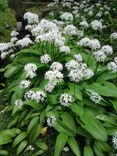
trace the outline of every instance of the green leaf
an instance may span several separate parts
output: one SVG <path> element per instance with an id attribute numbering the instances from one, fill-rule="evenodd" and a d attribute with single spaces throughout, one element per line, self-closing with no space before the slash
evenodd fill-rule
<path id="1" fill-rule="evenodd" d="M 104 156 L 104 155 L 100 148 L 95 145 L 93 146 L 94 152 L 95 152 L 97 156 Z"/>
<path id="2" fill-rule="evenodd" d="M 1 134 L 0 137 L 0 145 L 2 145 L 12 142 L 11 137 L 9 134 Z"/>
<path id="3" fill-rule="evenodd" d="M 74 120 L 71 114 L 67 112 L 63 112 L 65 113 L 62 113 L 61 118 L 63 119 L 63 123 L 72 131 L 73 131 L 75 134 L 77 130 L 76 129 L 76 125 Z"/>
<path id="4" fill-rule="evenodd" d="M 68 136 L 64 133 L 59 133 L 57 137 L 56 143 L 55 146 L 54 156 L 60 156 L 63 149 L 68 139 Z"/>
<path id="5" fill-rule="evenodd" d="M 6 150 L 0 150 L 0 154 L 1 156 L 5 156 L 9 155 L 9 152 Z"/>
<path id="6" fill-rule="evenodd" d="M 83 108 L 79 106 L 76 104 L 72 104 L 70 107 L 73 112 L 77 115 L 79 115 L 80 119 L 83 123 L 82 127 L 83 125 L 83 129 L 84 128 L 96 139 L 102 141 L 107 141 L 107 133 L 105 129 L 101 123 L 96 119 L 92 112 L 88 111 L 87 111 Z"/>
<path id="7" fill-rule="evenodd" d="M 102 73 L 98 76 L 97 81 L 102 81 L 116 79 L 117 77 L 117 73 L 113 73 L 112 71 L 106 71 Z"/>
<path id="8" fill-rule="evenodd" d="M 109 152 L 112 151 L 111 147 L 109 146 L 110 145 L 105 142 L 99 141 L 95 141 L 95 146 L 96 146 L 101 149 L 101 151 L 105 152 Z"/>
<path id="9" fill-rule="evenodd" d="M 77 156 L 81 156 L 80 149 L 78 144 L 74 137 L 69 137 L 68 140 L 68 144 L 72 150 L 75 155 Z"/>
<path id="10" fill-rule="evenodd" d="M 84 149 L 84 156 L 94 156 L 94 154 L 92 148 L 89 146 L 85 146 Z"/>
<path id="11" fill-rule="evenodd" d="M 39 141 L 35 143 L 37 147 L 38 147 L 45 151 L 49 148 L 48 147 L 45 143 L 46 142 L 41 142 Z"/>
<path id="12" fill-rule="evenodd" d="M 81 101 L 82 101 L 82 94 L 79 86 L 77 85 L 79 84 L 72 83 L 68 83 L 68 87 L 69 87 L 68 93 L 69 93 L 74 96 L 75 96 L 75 98 Z"/>
<path id="13" fill-rule="evenodd" d="M 19 155 L 24 149 L 27 145 L 29 143 L 25 140 L 21 142 L 17 149 L 17 155 Z"/>
<path id="14" fill-rule="evenodd" d="M 111 83 L 108 83 L 108 86 L 107 83 L 102 84 L 98 83 L 94 83 L 90 85 L 89 85 L 84 89 L 88 90 L 92 90 L 96 92 L 100 95 L 108 97 L 117 97 L 117 89 L 115 85 Z"/>
<path id="15" fill-rule="evenodd" d="M 41 109 L 40 108 L 40 104 L 32 100 L 26 100 L 24 103 L 24 105 L 27 105 L 37 110 Z"/>
<path id="16" fill-rule="evenodd" d="M 115 110 L 117 111 L 117 99 L 113 99 L 115 100 L 111 100 L 111 104 L 112 103 Z"/>
<path id="17" fill-rule="evenodd" d="M 14 73 L 15 75 L 15 73 L 17 70 L 17 66 L 9 66 L 5 73 L 4 72 L 4 77 L 8 78 L 12 76 Z"/>
<path id="18" fill-rule="evenodd" d="M 110 115 L 110 117 L 106 115 L 102 114 L 101 115 L 97 115 L 96 118 L 103 121 L 107 123 L 109 123 L 113 125 L 116 125 L 116 120 L 112 117 Z"/>
<path id="19" fill-rule="evenodd" d="M 27 130 L 27 134 L 29 134 L 34 127 L 38 121 L 39 120 L 39 116 L 34 116 L 36 117 L 33 117 L 28 126 Z"/>
<path id="20" fill-rule="evenodd" d="M 13 143 L 13 147 L 17 146 L 19 143 L 27 137 L 27 133 L 25 132 L 21 132 L 15 139 Z"/>
<path id="21" fill-rule="evenodd" d="M 45 152 L 42 150 L 38 150 L 37 152 L 32 155 L 32 156 L 36 156 L 41 155 Z"/>

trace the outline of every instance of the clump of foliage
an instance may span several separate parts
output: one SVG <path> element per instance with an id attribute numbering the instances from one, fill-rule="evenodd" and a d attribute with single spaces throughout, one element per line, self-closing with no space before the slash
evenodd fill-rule
<path id="1" fill-rule="evenodd" d="M 16 21 L 14 11 L 10 9 L 7 9 L 5 12 L 1 11 L 0 12 L 0 42 L 8 42 L 10 39 L 10 34 L 12 30 L 16 27 Z"/>
<path id="2" fill-rule="evenodd" d="M 8 7 L 8 0 L 0 0 L 0 9 L 1 11 L 5 11 Z"/>
<path id="3" fill-rule="evenodd" d="M 7 120 L 4 128 L 0 133 L 0 155 L 15 155 L 26 155 L 30 156 L 45 155 L 49 155 L 47 151 L 51 151 L 51 156 L 58 156 L 62 155 L 64 147 L 69 147 L 73 155 L 80 156 L 114 156 L 115 151 L 114 148 L 117 148 L 117 83 L 117 57 L 113 60 L 110 56 L 116 51 L 116 48 L 111 46 L 112 41 L 117 39 L 117 33 L 113 33 L 112 27 L 115 30 L 114 20 L 109 12 L 102 14 L 105 22 L 106 26 L 99 20 L 94 21 L 94 17 L 99 9 L 100 7 L 102 11 L 101 3 L 97 5 L 97 11 L 94 6 L 94 15 L 91 16 L 83 12 L 85 10 L 81 7 L 85 7 L 86 1 L 84 1 L 80 8 L 80 15 L 75 17 L 70 13 L 67 12 L 59 14 L 59 12 L 55 13 L 51 12 L 48 18 L 62 20 L 58 25 L 56 20 L 53 21 L 47 20 L 38 21 L 38 16 L 31 13 L 26 13 L 24 17 L 29 23 L 28 27 L 33 39 L 32 40 L 27 36 L 20 40 L 14 42 L 14 53 L 19 47 L 20 51 L 13 55 L 11 63 L 0 71 L 3 72 L 6 79 L 6 85 L 2 92 L 2 102 L 5 106 L 1 113 L 4 118 L 7 116 Z M 11 53 L 6 54 L 5 47 L 1 57 L 11 55 Z M 86 16 L 87 21 L 84 22 L 82 15 Z M 16 31 L 11 34 L 16 37 L 17 33 Z M 107 4 L 103 9 L 108 10 Z M 93 27 L 90 26 L 93 20 Z M 106 34 L 107 29 L 110 34 Z M 83 21 L 83 27 L 81 24 Z M 91 10 L 93 9 L 89 6 Z M 59 26 L 64 24 L 64 26 Z"/>

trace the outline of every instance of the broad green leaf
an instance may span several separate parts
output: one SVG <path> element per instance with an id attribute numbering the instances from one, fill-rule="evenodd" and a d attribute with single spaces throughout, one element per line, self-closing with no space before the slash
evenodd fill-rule
<path id="1" fill-rule="evenodd" d="M 27 105 L 37 110 L 41 109 L 40 108 L 40 104 L 32 100 L 26 100 L 24 103 L 24 105 Z"/>
<path id="2" fill-rule="evenodd" d="M 19 155 L 24 149 L 27 145 L 29 143 L 25 140 L 21 142 L 17 149 L 17 155 Z"/>
<path id="3" fill-rule="evenodd" d="M 96 118 L 105 122 L 109 123 L 113 125 L 116 125 L 116 121 L 113 117 L 102 114 L 101 115 L 97 115 Z"/>
<path id="4" fill-rule="evenodd" d="M 117 99 L 113 99 L 115 100 L 111 100 L 111 104 L 112 103 L 115 110 L 117 111 Z"/>
<path id="5" fill-rule="evenodd" d="M 90 111 L 84 111 L 86 110 L 76 104 L 72 104 L 70 107 L 73 112 L 77 115 L 79 115 L 80 119 L 83 123 L 83 128 L 84 128 L 96 139 L 102 141 L 107 141 L 107 133 L 104 127 L 103 126 L 95 117 Z"/>
<path id="6" fill-rule="evenodd" d="M 9 66 L 9 67 L 4 74 L 4 77 L 8 78 L 12 76 L 13 76 L 13 73 L 14 75 L 18 68 L 17 66 Z"/>
<path id="7" fill-rule="evenodd" d="M 5 156 L 9 155 L 9 152 L 6 150 L 0 150 L 0 154 L 1 156 Z"/>
<path id="8" fill-rule="evenodd" d="M 85 146 L 84 149 L 84 156 L 94 156 L 94 154 L 92 148 L 89 146 Z"/>
<path id="9" fill-rule="evenodd" d="M 15 139 L 13 143 L 13 147 L 17 146 L 19 143 L 27 137 L 27 133 L 25 132 L 21 132 Z"/>
<path id="10" fill-rule="evenodd" d="M 94 144 L 93 148 L 96 155 L 97 156 L 105 156 L 103 152 L 102 152 L 100 148 L 95 145 Z"/>
<path id="11" fill-rule="evenodd" d="M 62 113 L 61 118 L 63 119 L 63 123 L 72 131 L 73 131 L 75 134 L 77 130 L 76 129 L 76 125 L 74 120 L 71 114 L 67 112 L 63 112 L 65 113 Z"/>
<path id="12" fill-rule="evenodd" d="M 112 151 L 111 147 L 109 146 L 110 145 L 105 142 L 99 141 L 95 141 L 95 145 L 100 148 L 103 152 L 108 152 Z"/>
<path id="13" fill-rule="evenodd" d="M 0 145 L 2 145 L 12 142 L 11 137 L 11 136 L 7 134 L 5 135 L 6 134 L 1 134 L 0 137 Z"/>
<path id="14" fill-rule="evenodd" d="M 37 147 L 38 147 L 45 151 L 46 149 L 47 151 L 48 147 L 45 143 L 46 142 L 43 142 L 39 141 L 35 143 Z"/>
<path id="15" fill-rule="evenodd" d="M 103 85 L 99 83 L 94 83 L 89 85 L 84 89 L 92 90 L 103 96 L 110 97 L 117 97 L 117 88 L 113 85 L 111 84 L 112 85 L 107 85 L 103 84 Z M 109 84 L 111 83 L 107 83 Z"/>
<path id="16" fill-rule="evenodd" d="M 56 143 L 55 146 L 54 156 L 60 156 L 63 149 L 68 139 L 68 136 L 64 133 L 59 133 L 57 137 Z"/>
<path id="17" fill-rule="evenodd" d="M 80 149 L 78 144 L 74 137 L 69 137 L 68 140 L 68 144 L 72 150 L 75 155 L 77 156 L 81 156 Z"/>
<path id="18" fill-rule="evenodd" d="M 27 134 L 29 134 L 36 124 L 39 120 L 39 116 L 34 116 L 36 117 L 33 117 L 28 126 L 27 130 Z"/>
<path id="19" fill-rule="evenodd" d="M 43 154 L 44 152 L 44 150 L 38 150 L 37 152 L 32 155 L 33 156 L 38 156 Z"/>
<path id="20" fill-rule="evenodd" d="M 9 135 L 11 138 L 16 136 L 16 135 L 20 133 L 20 130 L 16 128 L 12 128 L 14 129 L 7 129 L 0 132 L 0 135 Z"/>
<path id="21" fill-rule="evenodd" d="M 75 98 L 81 101 L 82 101 L 82 95 L 79 85 L 74 83 L 68 83 L 68 87 L 69 87 L 68 93 L 72 94 L 71 95 L 75 96 Z"/>
<path id="22" fill-rule="evenodd" d="M 100 82 L 102 81 L 116 79 L 117 77 L 117 73 L 114 73 L 110 71 L 106 71 L 102 73 L 97 77 L 97 81 L 101 81 Z"/>

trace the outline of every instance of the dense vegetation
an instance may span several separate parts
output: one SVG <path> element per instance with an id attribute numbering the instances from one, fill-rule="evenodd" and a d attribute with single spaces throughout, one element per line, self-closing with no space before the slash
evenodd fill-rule
<path id="1" fill-rule="evenodd" d="M 0 116 L 1 120 L 0 129 L 0 155 L 8 155 L 35 156 L 39 155 L 46 156 L 74 155 L 79 156 L 116 156 L 117 144 L 117 55 L 117 31 L 116 33 L 117 24 L 115 2 L 100 2 L 93 4 L 87 0 L 76 2 L 68 0 L 61 3 L 54 2 L 49 4 L 48 7 L 54 9 L 46 17 L 39 22 L 38 15 L 28 12 L 24 14 L 24 19 L 28 22 L 25 28 L 28 33 L 28 35 L 18 41 L 19 32 L 13 31 L 11 34 L 11 39 L 9 43 L 1 43 L 0 45 L 1 59 L 10 60 L 9 64 L 0 70 L 5 79 L 5 83 L 1 84 L 2 88 L 0 91 L 1 97 L 1 109 Z"/>

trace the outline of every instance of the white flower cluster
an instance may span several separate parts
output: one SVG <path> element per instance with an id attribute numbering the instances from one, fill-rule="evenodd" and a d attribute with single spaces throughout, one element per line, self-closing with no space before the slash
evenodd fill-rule
<path id="1" fill-rule="evenodd" d="M 14 104 L 15 104 L 15 106 L 19 109 L 21 109 L 23 105 L 23 101 L 21 99 L 17 99 Z"/>
<path id="2" fill-rule="evenodd" d="M 91 22 L 91 25 L 92 29 L 97 30 L 95 31 L 99 30 L 102 30 L 103 28 L 102 22 L 98 20 L 95 20 Z"/>
<path id="3" fill-rule="evenodd" d="M 90 99 L 95 103 L 97 104 L 98 103 L 102 100 L 102 97 L 97 93 L 93 91 L 91 91 L 90 95 Z"/>
<path id="4" fill-rule="evenodd" d="M 117 57 L 115 57 L 113 62 L 108 63 L 107 66 L 109 70 L 113 70 L 111 71 L 115 73 L 116 71 L 117 73 Z"/>
<path id="5" fill-rule="evenodd" d="M 56 125 L 56 121 L 57 121 L 56 117 L 53 115 L 51 115 L 51 116 L 47 118 L 47 125 L 50 127 L 54 127 L 52 126 Z"/>
<path id="6" fill-rule="evenodd" d="M 57 62 L 53 62 L 50 67 L 50 70 L 45 73 L 45 79 L 49 80 L 48 84 L 45 86 L 45 91 L 49 92 L 50 93 L 53 91 L 57 84 L 58 83 L 63 81 L 63 74 L 61 72 L 63 69 L 63 65 L 61 63 Z"/>
<path id="7" fill-rule="evenodd" d="M 117 131 L 114 136 L 112 138 L 112 142 L 115 149 L 117 149 Z"/>
<path id="8" fill-rule="evenodd" d="M 117 40 L 117 32 L 115 32 L 111 34 L 110 37 L 112 40 Z"/>
<path id="9" fill-rule="evenodd" d="M 70 53 L 70 48 L 67 46 L 61 46 L 59 49 L 61 53 L 64 53 L 66 55 Z"/>
<path id="10" fill-rule="evenodd" d="M 78 61 L 80 62 L 78 62 L 74 60 L 72 60 L 66 63 L 65 67 L 67 68 L 69 72 L 68 77 L 69 77 L 71 81 L 78 83 L 82 80 L 85 79 L 90 79 L 94 74 L 94 72 L 90 69 L 88 68 L 86 64 L 81 62 L 80 64 L 81 59 L 81 57 Z"/>
<path id="11" fill-rule="evenodd" d="M 16 46 L 19 46 L 21 48 L 27 47 L 31 44 L 33 44 L 32 40 L 28 37 L 24 37 L 24 38 L 19 40 L 16 42 Z"/>
<path id="12" fill-rule="evenodd" d="M 36 77 L 37 73 L 36 75 L 37 66 L 36 65 L 32 63 L 29 63 L 25 65 L 24 68 L 24 69 L 26 73 L 26 77 L 28 77 L 32 79 L 32 78 Z"/>
<path id="13" fill-rule="evenodd" d="M 39 18 L 38 15 L 30 12 L 26 12 L 24 15 L 24 19 L 28 21 L 28 24 L 37 24 L 39 22 Z"/>
<path id="14" fill-rule="evenodd" d="M 97 50 L 99 51 L 95 51 L 93 54 L 93 55 L 97 61 L 102 62 L 104 62 L 107 56 L 105 54 L 102 50 Z"/>
<path id="15" fill-rule="evenodd" d="M 60 71 L 56 70 L 50 70 L 46 72 L 45 75 L 45 79 L 50 80 L 48 81 L 53 81 L 58 83 L 63 81 L 63 75 Z"/>
<path id="16" fill-rule="evenodd" d="M 83 59 L 81 55 L 82 54 L 75 54 L 74 57 L 75 58 L 78 63 L 79 61 L 79 63 L 83 61 Z"/>
<path id="17" fill-rule="evenodd" d="M 37 103 L 42 102 L 44 102 L 46 97 L 46 94 L 42 91 L 35 91 L 29 90 L 31 91 L 26 92 L 24 96 L 26 100 L 30 99 L 36 101 Z"/>
<path id="18" fill-rule="evenodd" d="M 51 57 L 47 54 L 45 54 L 41 56 L 40 59 L 41 63 L 45 64 L 49 64 L 47 63 L 51 62 Z"/>
<path id="19" fill-rule="evenodd" d="M 100 49 L 101 45 L 99 41 L 100 40 L 95 39 L 91 39 L 87 37 L 85 37 L 81 39 L 77 44 L 85 47 L 92 48 L 90 49 L 95 50 Z"/>
<path id="20" fill-rule="evenodd" d="M 76 35 L 77 35 L 77 28 L 73 25 L 68 25 L 64 28 L 63 33 L 66 34 L 67 34 L 71 36 Z"/>
<path id="21" fill-rule="evenodd" d="M 52 70 L 62 71 L 63 69 L 63 65 L 61 63 L 57 62 L 53 62 L 51 66 L 50 67 L 51 71 Z"/>
<path id="22" fill-rule="evenodd" d="M 86 29 L 87 27 L 88 29 L 89 25 L 86 20 L 82 20 L 84 21 L 80 22 L 80 26 L 81 26 Z"/>
<path id="23" fill-rule="evenodd" d="M 112 47 L 108 45 L 106 45 L 102 46 L 102 48 L 100 50 L 93 52 L 93 54 L 96 60 L 100 62 L 104 62 L 108 55 L 112 54 L 113 52 L 113 51 Z"/>
<path id="24" fill-rule="evenodd" d="M 19 87 L 23 89 L 26 88 L 28 88 L 31 83 L 29 80 L 22 80 L 20 83 Z"/>
<path id="25" fill-rule="evenodd" d="M 14 29 L 11 33 L 11 37 L 15 37 L 20 34 L 16 31 Z"/>
<path id="26" fill-rule="evenodd" d="M 69 107 L 73 101 L 73 99 L 72 95 L 71 95 L 67 93 L 63 93 L 60 97 L 60 101 L 59 101 L 61 105 L 65 107 Z"/>
<path id="27" fill-rule="evenodd" d="M 61 19 L 67 21 L 72 21 L 73 19 L 73 15 L 71 13 L 67 12 L 66 12 L 61 15 L 60 16 Z"/>
<path id="28" fill-rule="evenodd" d="M 13 50 L 14 46 L 14 44 L 10 42 L 6 43 L 0 43 L 0 47 L 1 59 L 5 59 L 8 55 L 14 52 L 14 48 Z"/>

